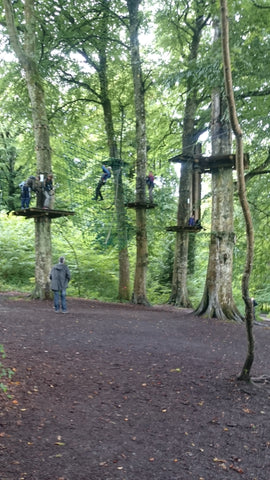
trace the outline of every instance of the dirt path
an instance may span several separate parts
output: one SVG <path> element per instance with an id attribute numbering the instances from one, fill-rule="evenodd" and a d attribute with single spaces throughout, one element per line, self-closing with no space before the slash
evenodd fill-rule
<path id="1" fill-rule="evenodd" d="M 10 387 L 11 398 L 7 399 L 1 394 L 0 433 L 0 480 L 225 480 L 229 479 L 270 480 L 270 411 L 269 407 L 270 391 L 267 381 L 259 386 L 245 385 L 235 381 L 246 356 L 246 336 L 244 326 L 198 319 L 188 311 L 167 307 L 150 308 L 111 304 L 68 298 L 69 315 L 54 314 L 51 303 L 0 295 L 0 319 L 1 337 L 7 356 L 4 362 L 15 370 Z M 257 376 L 268 373 L 270 342 L 270 327 L 255 325 L 256 351 L 253 374 Z"/>

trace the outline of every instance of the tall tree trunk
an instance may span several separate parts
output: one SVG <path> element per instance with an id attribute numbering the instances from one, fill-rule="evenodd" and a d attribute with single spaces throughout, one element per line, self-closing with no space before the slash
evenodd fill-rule
<path id="1" fill-rule="evenodd" d="M 118 249 L 119 271 L 118 300 L 122 301 L 126 301 L 130 300 L 130 275 L 129 260 L 128 249 L 127 226 L 126 210 L 124 204 L 124 194 L 122 178 L 122 172 L 121 163 L 115 158 L 113 165 L 115 192 L 115 203 L 117 219 L 118 241 Z"/>
<path id="2" fill-rule="evenodd" d="M 196 100 L 188 98 L 186 104 L 186 112 L 184 122 L 183 145 L 183 152 L 190 160 L 181 163 L 181 172 L 179 188 L 179 195 L 177 221 L 177 226 L 188 226 L 188 220 L 192 213 L 190 210 L 191 206 L 190 201 L 192 192 L 193 150 L 193 141 L 194 125 L 196 106 Z M 189 233 L 184 231 L 176 232 L 176 239 L 172 286 L 172 290 L 169 302 L 175 305 L 187 308 L 191 306 L 188 294 L 187 285 L 188 255 Z"/>
<path id="3" fill-rule="evenodd" d="M 193 77 L 189 76 L 187 83 L 187 94 L 184 117 L 182 141 L 183 154 L 187 157 L 187 161 L 181 163 L 181 171 L 179 187 L 179 194 L 177 220 L 177 225 L 182 227 L 188 225 L 188 220 L 192 213 L 194 206 L 192 203 L 192 186 L 194 143 L 195 135 L 195 119 L 198 102 L 197 97 L 197 89 Z M 176 235 L 175 254 L 174 261 L 172 285 L 172 290 L 169 302 L 177 306 L 186 307 L 191 307 L 191 303 L 189 299 L 187 284 L 188 261 L 189 245 L 189 233 L 184 231 L 178 231 Z M 198 51 L 202 30 L 207 20 L 200 13 L 195 20 L 192 32 L 192 41 L 190 47 L 189 64 L 194 66 L 198 56 Z"/>
<path id="4" fill-rule="evenodd" d="M 124 194 L 122 176 L 122 168 L 116 140 L 115 136 L 111 103 L 109 93 L 107 71 L 107 64 L 106 43 L 103 42 L 99 51 L 99 65 L 100 67 L 98 71 L 99 77 L 101 95 L 101 101 L 103 109 L 106 132 L 113 173 L 115 196 L 115 204 L 117 219 L 118 251 L 119 274 L 118 293 L 118 297 L 120 301 L 125 301 L 130 300 L 130 274 L 127 238 L 127 223 L 126 212 L 124 204 Z M 101 38 L 108 39 L 107 7 L 106 2 L 104 7 Z"/>
<path id="5" fill-rule="evenodd" d="M 51 221 L 49 217 L 35 218 L 35 242 L 36 268 L 36 276 L 40 281 L 35 285 L 34 298 L 50 298 L 50 284 L 49 277 L 50 271 L 44 268 L 44 265 L 48 262 L 48 258 L 51 258 L 52 253 L 51 248 L 51 243 L 47 244 L 47 235 L 51 235 Z M 40 285 L 42 285 L 42 289 L 41 291 Z"/>
<path id="6" fill-rule="evenodd" d="M 233 177 L 231 168 L 217 168 L 212 171 L 212 210 L 211 233 L 207 274 L 203 296 L 200 304 L 195 311 L 195 314 L 204 316 L 210 318 L 228 319 L 238 321 L 242 321 L 242 317 L 233 300 L 232 287 L 233 253 L 235 238 L 233 230 Z M 212 139 L 212 155 L 231 153 L 231 139 L 230 126 L 225 119 L 225 105 L 218 88 L 213 91 L 212 98 L 212 125 L 211 129 Z M 215 40 L 219 39 L 220 33 L 219 24 L 215 27 Z"/>
<path id="7" fill-rule="evenodd" d="M 146 181 L 147 151 L 145 109 L 144 89 L 139 48 L 138 29 L 139 22 L 138 11 L 140 0 L 127 0 L 127 4 L 129 13 L 130 35 L 131 59 L 133 77 L 134 91 L 134 97 L 136 121 L 136 134 L 137 156 L 136 168 L 137 172 L 136 179 L 136 203 L 145 204 L 146 199 L 145 190 Z M 146 277 L 148 262 L 148 250 L 146 224 L 146 208 L 138 208 L 136 211 L 136 248 L 137 246 L 135 277 L 134 282 L 134 289 L 132 297 L 133 303 L 140 304 L 149 304 L 146 295 Z"/>
<path id="8" fill-rule="evenodd" d="M 246 195 L 244 172 L 244 160 L 242 134 L 241 128 L 238 121 L 234 96 L 232 78 L 229 41 L 228 8 L 226 0 L 220 0 L 221 10 L 222 36 L 223 61 L 225 85 L 229 109 L 231 123 L 236 139 L 236 162 L 239 198 L 241 205 L 246 225 L 247 248 L 246 255 L 246 261 L 242 281 L 242 296 L 245 303 L 245 316 L 248 344 L 248 348 L 247 355 L 239 379 L 246 381 L 250 381 L 250 373 L 254 358 L 254 343 L 253 330 L 254 304 L 249 295 L 249 282 L 253 264 L 254 250 L 254 234 L 251 215 Z"/>
<path id="9" fill-rule="evenodd" d="M 39 73 L 36 57 L 35 37 L 36 35 L 36 20 L 34 8 L 34 0 L 25 0 L 24 5 L 25 35 L 24 46 L 21 45 L 16 26 L 12 4 L 10 0 L 3 0 L 5 11 L 8 32 L 11 45 L 24 71 L 26 83 L 31 104 L 35 143 L 37 162 L 37 174 L 44 173 L 46 176 L 51 170 L 51 153 L 49 133 L 49 128 L 46 111 L 44 90 L 42 83 L 42 79 Z M 36 237 L 35 241 L 36 249 L 35 288 L 33 295 L 37 298 L 43 299 L 49 297 L 49 275 L 51 267 L 51 241 L 50 218 L 46 221 L 41 218 L 36 218 L 36 225 L 40 224 L 36 230 Z"/>

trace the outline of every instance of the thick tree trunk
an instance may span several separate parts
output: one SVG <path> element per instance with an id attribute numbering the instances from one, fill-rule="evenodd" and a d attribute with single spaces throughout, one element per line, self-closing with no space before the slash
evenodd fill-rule
<path id="1" fill-rule="evenodd" d="M 35 142 L 37 165 L 37 174 L 44 174 L 45 178 L 51 171 L 51 153 L 49 129 L 45 103 L 45 97 L 40 77 L 38 83 L 37 78 L 37 72 L 33 69 L 29 69 L 26 73 L 26 78 L 29 97 L 31 102 L 33 123 Z"/>
<path id="2" fill-rule="evenodd" d="M 30 96 L 33 115 L 37 161 L 37 174 L 43 173 L 46 177 L 51 171 L 51 153 L 49 137 L 49 132 L 43 90 L 39 89 L 37 84 L 35 88 L 32 83 L 33 79 L 30 74 L 32 84 L 28 84 L 29 98 Z M 50 298 L 49 282 L 49 278 L 52 262 L 51 235 L 50 220 L 44 222 L 43 218 L 36 218 L 35 243 L 36 248 L 35 252 L 36 256 L 35 271 L 35 289 L 33 294 L 35 298 L 46 299 Z"/>
<path id="3" fill-rule="evenodd" d="M 210 318 L 228 319 L 238 321 L 242 321 L 241 315 L 237 308 L 233 299 L 232 290 L 233 251 L 235 243 L 235 236 L 233 230 L 233 181 L 231 169 L 217 169 L 212 176 L 212 190 L 213 194 L 212 201 L 212 219 L 208 266 L 204 292 L 201 302 L 195 312 L 197 315 L 201 315 Z"/>
<path id="4" fill-rule="evenodd" d="M 146 168 L 147 162 L 145 106 L 144 89 L 139 48 L 138 31 L 139 20 L 138 17 L 138 7 L 141 0 L 127 0 L 127 4 L 129 12 L 130 32 L 131 61 L 132 67 L 134 90 L 134 97 L 136 121 L 136 134 L 137 154 L 136 171 L 136 202 L 141 204 L 145 203 Z M 143 207 L 136 210 L 136 245 L 137 249 L 136 256 L 136 264 L 134 284 L 134 289 L 132 297 L 133 303 L 140 304 L 149 304 L 146 295 L 146 278 L 148 262 L 148 251 L 146 225 L 146 211 Z"/>
<path id="5" fill-rule="evenodd" d="M 14 13 L 10 0 L 4 0 L 4 4 L 8 31 L 12 48 L 17 56 L 24 71 L 26 83 L 31 104 L 36 153 L 37 161 L 37 174 L 43 173 L 46 175 L 51 172 L 51 153 L 48 122 L 46 112 L 44 91 L 36 60 L 35 38 L 36 32 L 36 24 L 34 6 L 34 0 L 25 0 L 24 5 L 25 35 L 25 39 L 24 46 L 21 45 L 15 25 Z M 49 222 L 44 222 L 44 220 L 36 218 L 36 237 L 35 241 L 36 251 L 35 284 L 34 296 L 41 299 L 49 297 L 48 282 L 51 265 L 51 234 Z"/>
<path id="6" fill-rule="evenodd" d="M 212 210 L 211 233 L 208 266 L 204 292 L 201 302 L 195 311 L 195 314 L 211 318 L 227 319 L 242 322 L 242 316 L 238 310 L 233 299 L 232 288 L 233 257 L 233 253 L 235 242 L 235 236 L 233 230 L 233 193 L 234 193 L 232 172 L 231 169 L 223 168 L 212 171 Z"/>
<path id="7" fill-rule="evenodd" d="M 231 168 L 218 168 L 212 171 L 212 210 L 211 233 L 207 274 L 203 296 L 201 301 L 195 312 L 195 314 L 210 318 L 227 319 L 242 322 L 242 317 L 235 304 L 232 292 L 233 253 L 235 238 L 233 230 L 233 178 Z M 220 93 L 220 89 L 214 89 L 212 96 L 212 154 L 229 154 L 231 150 L 231 138 L 230 125 L 224 119 L 224 112 L 226 107 Z M 219 39 L 219 25 L 216 25 L 215 34 L 215 39 Z"/>
<path id="8" fill-rule="evenodd" d="M 50 282 L 49 277 L 51 266 L 50 261 L 47 260 L 51 258 L 52 251 L 51 246 L 51 218 L 46 217 L 35 219 L 35 234 L 36 250 L 35 248 L 36 256 L 36 277 L 35 288 L 33 294 L 33 298 L 41 299 L 41 300 L 50 298 Z M 46 267 L 47 263 L 49 265 Z"/>

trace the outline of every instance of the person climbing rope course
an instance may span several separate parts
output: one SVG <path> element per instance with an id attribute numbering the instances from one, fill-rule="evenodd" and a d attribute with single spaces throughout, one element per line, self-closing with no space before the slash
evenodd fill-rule
<path id="1" fill-rule="evenodd" d="M 100 179 L 96 188 L 95 198 L 94 196 L 93 199 L 94 200 L 103 200 L 103 197 L 101 191 L 102 186 L 104 186 L 106 182 L 111 176 L 111 168 L 105 165 L 102 166 L 103 173 Z"/>

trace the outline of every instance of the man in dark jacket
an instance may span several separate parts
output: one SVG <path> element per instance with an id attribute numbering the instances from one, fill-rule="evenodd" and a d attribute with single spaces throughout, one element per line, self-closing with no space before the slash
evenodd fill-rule
<path id="1" fill-rule="evenodd" d="M 70 272 L 68 267 L 65 263 L 65 259 L 62 255 L 59 259 L 59 263 L 53 266 L 51 270 L 50 276 L 51 284 L 51 289 L 54 294 L 54 309 L 57 314 L 60 310 L 60 298 L 61 300 L 62 313 L 67 313 L 66 296 L 66 289 L 70 280 Z"/>

